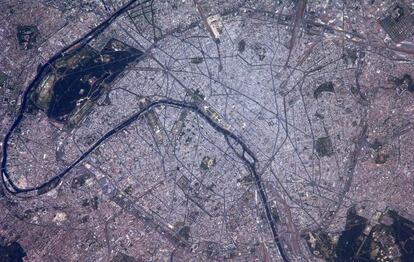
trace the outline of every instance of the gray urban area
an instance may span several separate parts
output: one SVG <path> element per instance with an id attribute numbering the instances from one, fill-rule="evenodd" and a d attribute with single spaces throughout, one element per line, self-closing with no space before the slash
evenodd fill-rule
<path id="1" fill-rule="evenodd" d="M 36 262 L 83 261 L 123 262 L 166 261 L 251 261 L 414 262 L 414 0 L 26 0 L 0 0 L 0 262 L 32 261 Z"/>

